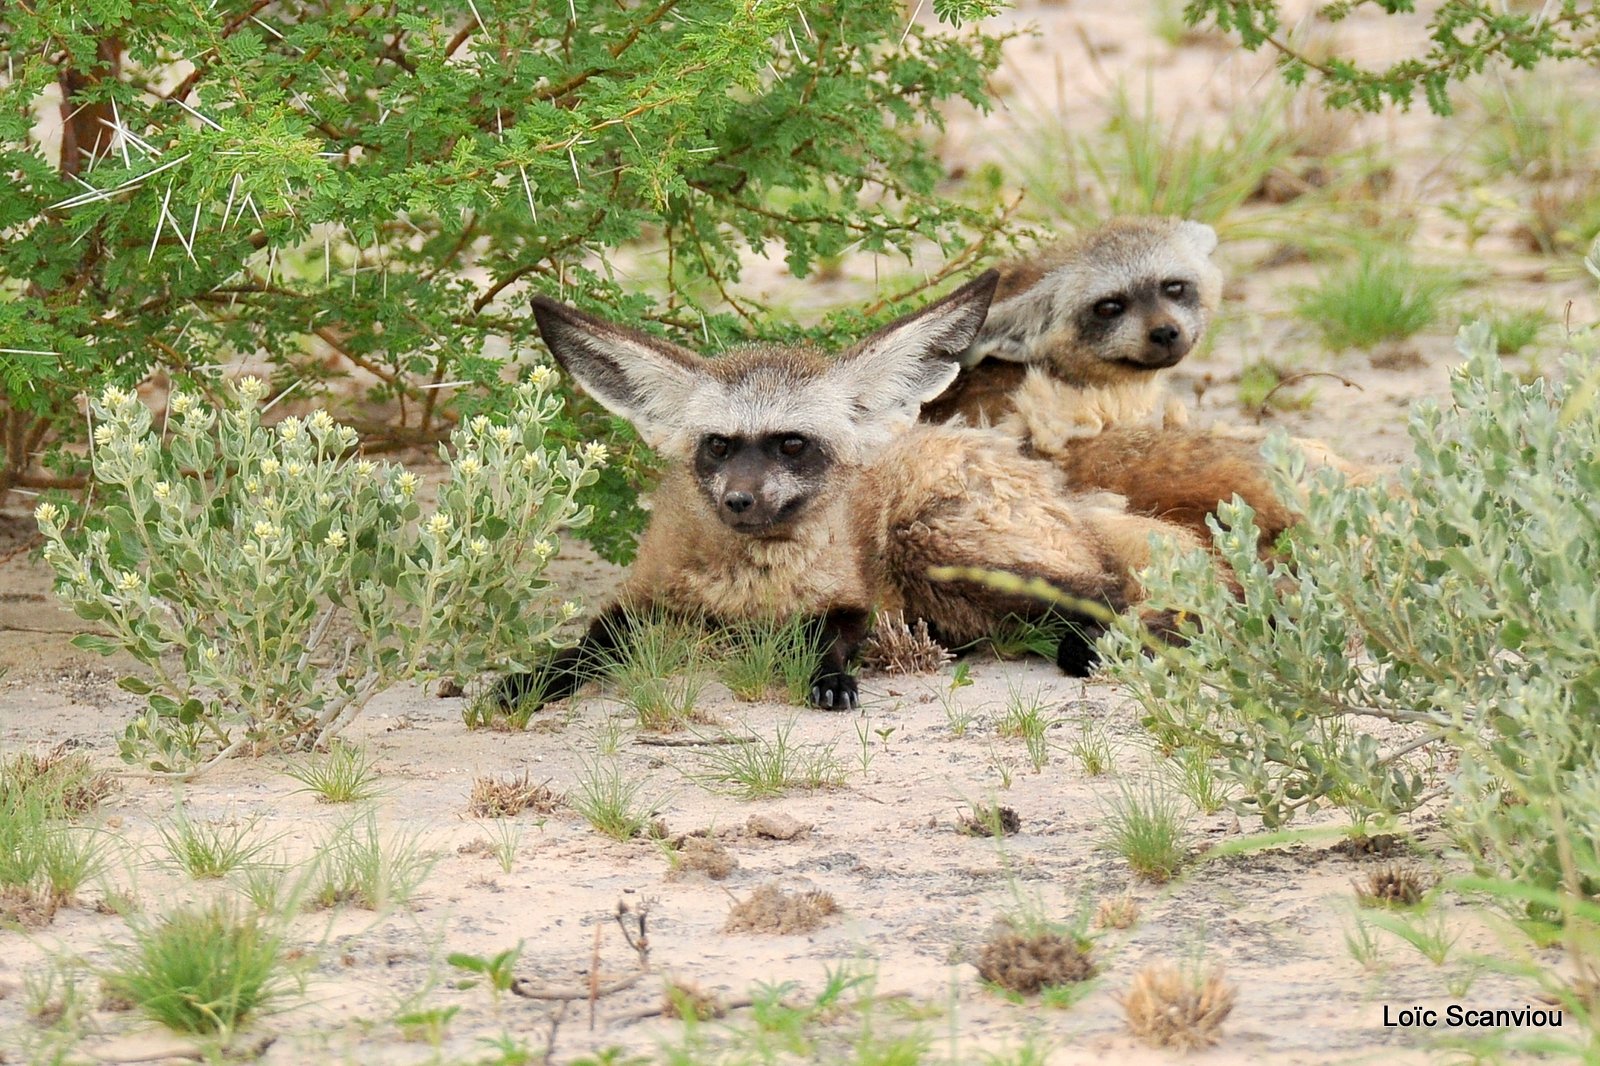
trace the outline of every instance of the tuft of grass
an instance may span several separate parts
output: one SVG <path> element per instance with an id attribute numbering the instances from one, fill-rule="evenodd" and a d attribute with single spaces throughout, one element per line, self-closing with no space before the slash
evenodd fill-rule
<path id="1" fill-rule="evenodd" d="M 423 847 L 417 834 L 399 833 L 386 837 L 378 829 L 375 815 L 370 813 L 334 828 L 319 846 L 316 871 L 305 899 L 312 908 L 331 908 L 348 902 L 375 912 L 406 905 L 432 869 L 435 857 Z"/>
<path id="2" fill-rule="evenodd" d="M 1036 690 L 1030 695 L 1024 694 L 1020 688 L 1008 681 L 1007 702 L 1001 717 L 996 725 L 997 734 L 1003 737 L 1018 737 L 1023 740 L 1030 762 L 1036 773 L 1041 772 L 1049 757 L 1049 744 L 1045 733 L 1056 720 L 1047 716 L 1040 690 Z"/>
<path id="3" fill-rule="evenodd" d="M 1310 391 L 1295 394 L 1282 385 L 1293 380 L 1294 375 L 1285 373 L 1274 363 L 1264 360 L 1247 362 L 1241 369 L 1238 385 L 1237 397 L 1240 408 L 1247 412 L 1261 411 L 1270 403 L 1273 408 L 1281 410 L 1309 410 L 1314 401 L 1314 392 Z"/>
<path id="4" fill-rule="evenodd" d="M 510 708 L 503 705 L 494 685 L 482 686 L 464 705 L 462 711 L 463 724 L 470 730 L 486 729 L 499 732 L 525 731 L 534 714 L 546 705 L 548 695 L 556 675 L 537 669 L 528 673 L 527 687 Z"/>
<path id="5" fill-rule="evenodd" d="M 1368 247 L 1362 250 L 1355 261 L 1337 267 L 1325 275 L 1317 286 L 1296 291 L 1295 313 L 1318 329 L 1327 348 L 1336 351 L 1352 348 L 1370 349 L 1381 343 L 1405 339 L 1432 325 L 1438 319 L 1445 297 L 1459 286 L 1459 279 L 1438 269 L 1420 266 L 1399 248 Z"/>
<path id="6" fill-rule="evenodd" d="M 395 1014 L 393 1021 L 404 1041 L 411 1042 L 424 1042 L 437 1049 L 441 1046 L 451 1021 L 462 1009 L 458 1004 L 445 1007 L 418 1008 Z"/>
<path id="7" fill-rule="evenodd" d="M 82 885 L 105 869 L 105 838 L 96 830 L 63 822 L 62 793 L 54 787 L 14 788 L 0 797 L 0 922 L 39 926 L 49 921 L 59 906 L 71 900 Z"/>
<path id="8" fill-rule="evenodd" d="M 1495 339 L 1498 354 L 1505 356 L 1514 355 L 1536 343 L 1550 321 L 1544 311 L 1531 308 L 1508 308 L 1486 307 L 1477 316 L 1488 323 Z"/>
<path id="9" fill-rule="evenodd" d="M 1117 896 L 1104 898 L 1099 901 L 1095 915 L 1094 923 L 1098 928 L 1122 930 L 1130 928 L 1137 922 L 1141 908 L 1136 898 L 1130 892 L 1126 891 Z"/>
<path id="10" fill-rule="evenodd" d="M 214 820 L 191 821 L 181 803 L 176 808 L 172 825 L 157 827 L 171 862 L 197 880 L 221 878 L 250 863 L 265 850 L 269 842 L 249 839 L 260 819 L 254 817 L 241 824 Z"/>
<path id="11" fill-rule="evenodd" d="M 996 657 L 1009 661 L 1023 658 L 1030 655 L 1053 660 L 1061 639 L 1067 632 L 1068 624 L 1064 622 L 1037 622 L 1015 616 L 1008 616 L 1001 621 L 984 641 Z"/>
<path id="12" fill-rule="evenodd" d="M 1373 924 L 1393 934 L 1408 943 L 1436 967 L 1446 963 L 1459 935 L 1451 930 L 1445 913 L 1440 908 L 1423 915 L 1411 915 L 1396 913 L 1368 912 L 1368 920 Z"/>
<path id="13" fill-rule="evenodd" d="M 257 914 L 242 913 L 226 903 L 216 902 L 178 910 L 150 923 L 133 923 L 133 944 L 123 949 L 103 979 L 108 991 L 131 1002 L 148 1017 L 178 1032 L 227 1035 L 282 993 L 285 985 L 283 935 Z"/>
<path id="14" fill-rule="evenodd" d="M 1097 777 L 1108 774 L 1115 767 L 1115 752 L 1109 736 L 1100 722 L 1085 718 L 1081 723 L 1077 736 L 1067 746 L 1068 753 L 1075 759 L 1086 776 Z"/>
<path id="15" fill-rule="evenodd" d="M 759 737 L 750 741 L 717 747 L 704 753 L 705 768 L 704 777 L 715 788 L 747 800 L 781 794 L 794 789 L 813 790 L 842 787 L 847 775 L 847 767 L 834 755 L 834 745 L 800 745 L 791 742 L 790 737 L 795 723 L 792 719 L 777 727 L 772 737 Z"/>
<path id="16" fill-rule="evenodd" d="M 640 620 L 629 633 L 624 656 L 608 664 L 605 674 L 620 700 L 636 717 L 641 728 L 669 733 L 704 718 L 698 709 L 698 701 L 707 683 L 711 665 L 705 627 L 693 620 L 662 616 Z"/>
<path id="17" fill-rule="evenodd" d="M 49 958 L 41 965 L 28 967 L 22 975 L 21 995 L 26 1013 L 34 1025 L 35 1032 L 9 1034 L 23 1037 L 22 1051 L 30 1063 L 57 1063 L 80 1062 L 81 1058 L 67 1055 L 84 1032 L 91 1013 L 96 1008 L 86 978 L 92 973 L 80 958 L 58 955 Z M 28 1046 L 28 1035 L 42 1038 Z"/>
<path id="18" fill-rule="evenodd" d="M 237 869 L 231 882 L 255 911 L 264 914 L 277 914 L 294 909 L 298 902 L 298 894 L 305 890 L 307 882 L 303 874 L 294 885 L 290 883 L 289 868 L 281 862 L 245 864 Z"/>
<path id="19" fill-rule="evenodd" d="M 1497 195 L 1485 189 L 1477 191 L 1477 198 L 1502 206 L 1522 222 L 1519 235 L 1535 250 L 1550 255 L 1588 245 L 1600 228 L 1600 106 L 1547 77 L 1528 77 L 1488 88 L 1480 95 L 1485 121 L 1475 140 L 1478 167 L 1486 179 L 1508 179 L 1515 192 L 1511 195 Z"/>
<path id="20" fill-rule="evenodd" d="M 480 776 L 474 779 L 468 803 L 468 813 L 473 817 L 498 819 L 512 817 L 530 808 L 540 814 L 550 814 L 563 803 L 563 798 L 548 787 L 548 782 L 534 783 L 525 769 L 521 774 L 507 777 Z"/>
<path id="21" fill-rule="evenodd" d="M 338 743 L 325 757 L 310 760 L 300 766 L 286 768 L 286 774 L 304 786 L 296 791 L 314 793 L 320 802 L 335 804 L 361 802 L 377 797 L 382 791 L 377 771 L 364 750 Z"/>
<path id="22" fill-rule="evenodd" d="M 1128 992 L 1120 997 L 1129 1028 L 1138 1037 L 1153 1046 L 1188 1051 L 1208 1047 L 1217 1042 L 1220 1027 L 1232 1011 L 1236 998 L 1236 989 L 1225 981 L 1220 970 L 1199 967 L 1184 968 L 1168 963 L 1157 963 L 1146 967 L 1136 975 Z"/>
<path id="23" fill-rule="evenodd" d="M 586 762 L 576 787 L 568 796 L 567 803 L 601 833 L 619 841 L 630 840 L 642 833 L 653 817 L 655 804 L 642 798 L 647 779 L 629 780 L 615 762 Z"/>
<path id="24" fill-rule="evenodd" d="M 115 787 L 115 778 L 107 772 L 97 769 L 86 754 L 69 752 L 64 742 L 52 748 L 33 753 L 19 752 L 0 757 L 0 808 L 26 797 L 43 798 L 50 817 L 69 818 L 92 812 Z"/>
<path id="25" fill-rule="evenodd" d="M 1290 158 L 1295 146 L 1285 137 L 1278 108 L 1244 107 L 1231 114 L 1220 132 L 1188 131 L 1160 120 L 1153 105 L 1153 88 L 1147 88 L 1143 106 L 1135 105 L 1125 88 L 1117 88 L 1108 102 L 1110 117 L 1102 130 L 1087 135 L 1071 132 L 1077 127 L 1055 114 L 1041 114 L 1024 126 L 1007 161 L 1038 206 L 1060 216 L 1073 229 L 1090 228 L 1111 215 L 1179 216 L 1217 225 L 1252 199 L 1274 169 Z"/>
<path id="26" fill-rule="evenodd" d="M 1227 789 L 1218 776 L 1211 753 L 1197 747 L 1182 749 L 1176 756 L 1172 765 L 1175 782 L 1180 792 L 1200 813 L 1208 815 L 1218 812 L 1227 804 Z"/>
<path id="27" fill-rule="evenodd" d="M 970 708 L 962 706 L 956 697 L 959 691 L 974 684 L 971 678 L 968 664 L 964 662 L 957 664 L 953 670 L 951 678 L 946 688 L 938 693 L 948 726 L 952 735 L 958 738 L 964 736 L 975 719 L 977 713 Z"/>
<path id="28" fill-rule="evenodd" d="M 1188 856 L 1187 814 L 1180 799 L 1151 781 L 1140 790 L 1125 784 L 1109 802 L 1105 810 L 1106 830 L 1105 846 L 1125 859 L 1136 875 L 1158 883 L 1168 882 L 1181 867 Z"/>
<path id="29" fill-rule="evenodd" d="M 730 627 L 720 634 L 716 644 L 718 676 L 738 700 L 753 701 L 775 695 L 787 703 L 803 706 L 807 703 L 812 679 L 821 661 L 822 654 L 806 618 L 796 615 L 785 621 L 758 621 Z"/>
<path id="30" fill-rule="evenodd" d="M 1354 918 L 1353 926 L 1344 930 L 1344 942 L 1353 959 L 1366 970 L 1376 972 L 1384 967 L 1382 944 L 1371 925 L 1358 912 Z"/>
<path id="31" fill-rule="evenodd" d="M 509 874 L 514 869 L 516 857 L 523 835 L 522 826 L 506 819 L 498 819 L 492 822 L 491 838 L 489 842 L 491 853 L 500 866 L 503 872 Z"/>

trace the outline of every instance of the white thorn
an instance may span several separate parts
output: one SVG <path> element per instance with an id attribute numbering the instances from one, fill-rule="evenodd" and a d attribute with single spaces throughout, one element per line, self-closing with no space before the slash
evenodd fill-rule
<path id="1" fill-rule="evenodd" d="M 159 242 L 159 238 L 167 216 L 167 205 L 170 200 L 171 192 L 171 185 L 169 182 L 157 222 L 146 262 L 151 262 Z"/>
<path id="2" fill-rule="evenodd" d="M 221 132 L 223 127 L 218 123 L 201 113 L 196 109 L 186 103 L 182 99 L 173 98 L 172 102 L 176 104 L 211 128 Z"/>
<path id="3" fill-rule="evenodd" d="M 525 167 L 519 164 L 519 171 L 527 199 L 533 221 L 537 224 L 537 212 L 528 177 L 526 173 Z"/>
<path id="4" fill-rule="evenodd" d="M 127 147 L 127 140 L 125 137 L 121 139 L 120 145 L 121 153 L 125 167 L 131 170 L 131 162 Z M 123 125 L 121 120 L 118 106 L 114 97 L 111 101 L 113 112 L 113 117 L 117 130 Z"/>
<path id="5" fill-rule="evenodd" d="M 228 226 L 229 218 L 238 188 L 240 179 L 240 175 L 237 172 L 233 177 L 230 183 L 230 191 L 225 205 L 221 228 L 224 232 Z"/>

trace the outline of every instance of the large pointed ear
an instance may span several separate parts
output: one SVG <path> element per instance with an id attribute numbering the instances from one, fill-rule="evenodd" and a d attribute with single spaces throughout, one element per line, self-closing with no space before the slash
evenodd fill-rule
<path id="1" fill-rule="evenodd" d="M 855 421 L 861 424 L 880 422 L 886 425 L 914 422 L 923 404 L 943 393 L 959 372 L 961 356 L 979 332 L 1000 276 L 992 269 L 932 304 L 873 333 L 844 354 L 827 372 L 829 386 L 849 395 Z"/>
<path id="2" fill-rule="evenodd" d="M 541 336 L 558 361 L 586 391 L 611 412 L 632 422 L 646 439 L 655 444 L 679 429 L 680 416 L 705 371 L 703 361 L 694 353 L 638 331 L 622 327 L 540 295 L 533 298 L 533 310 Z"/>
<path id="3" fill-rule="evenodd" d="M 1018 363 L 1041 361 L 1039 341 L 1057 329 L 1055 299 L 1057 286 L 1041 282 L 1020 293 L 993 306 L 978 335 L 962 359 L 963 366 L 973 366 L 987 358 Z"/>

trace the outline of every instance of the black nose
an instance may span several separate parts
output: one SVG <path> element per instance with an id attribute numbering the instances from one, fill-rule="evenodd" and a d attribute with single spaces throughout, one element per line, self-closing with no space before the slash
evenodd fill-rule
<path id="1" fill-rule="evenodd" d="M 723 499 L 723 505 L 736 514 L 741 514 L 750 508 L 755 502 L 752 494 L 745 492 L 728 492 Z"/>
<path id="2" fill-rule="evenodd" d="M 1149 334 L 1150 341 L 1156 344 L 1169 347 L 1177 341 L 1181 332 L 1173 325 L 1161 325 L 1151 330 Z"/>

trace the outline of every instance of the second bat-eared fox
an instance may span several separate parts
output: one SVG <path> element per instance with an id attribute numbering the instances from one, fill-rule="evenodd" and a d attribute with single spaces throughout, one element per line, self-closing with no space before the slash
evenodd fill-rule
<path id="1" fill-rule="evenodd" d="M 1181 525 L 1209 543 L 1208 519 L 1216 515 L 1218 504 L 1237 495 L 1251 505 L 1264 548 L 1299 519 L 1297 504 L 1275 490 L 1260 449 L 1265 433 L 1257 427 L 1230 426 L 1190 427 L 1188 407 L 1167 392 L 1167 379 L 1204 338 L 1222 300 L 1223 275 L 1211 258 L 1218 242 L 1212 227 L 1193 221 L 1170 218 L 1117 218 L 1031 256 L 1002 263 L 995 301 L 972 346 L 960 357 L 964 368 L 946 392 L 924 407 L 923 420 L 994 426 L 1012 438 L 1024 452 L 1055 463 L 1073 491 L 1107 491 L 1124 497 L 1128 510 Z M 1374 475 L 1342 460 L 1318 440 L 1295 439 L 1311 466 L 1333 466 L 1357 481 Z"/>
<path id="2" fill-rule="evenodd" d="M 739 348 L 709 359 L 648 334 L 611 323 L 544 297 L 533 300 L 539 330 L 556 359 L 596 401 L 633 424 L 667 463 L 639 552 L 615 602 L 597 617 L 577 646 L 561 651 L 534 674 L 508 675 L 496 691 L 501 702 L 564 698 L 623 652 L 639 620 L 662 612 L 727 624 L 803 617 L 822 655 L 810 688 L 810 702 L 824 708 L 853 709 L 859 700 L 851 663 L 877 609 L 925 619 L 940 641 L 955 647 L 989 636 L 1007 618 L 1065 621 L 1056 661 L 1066 673 L 1083 677 L 1094 665 L 1097 625 L 1088 617 L 979 580 L 933 580 L 928 571 L 940 566 L 976 568 L 1041 580 L 1067 596 L 1120 611 L 1140 599 L 1135 573 L 1147 561 L 1153 532 L 1193 545 L 1193 536 L 1160 520 L 1127 513 L 1116 496 L 1073 494 L 1054 465 L 1023 456 L 1011 437 L 984 427 L 917 424 L 920 408 L 949 387 L 990 306 L 998 276 L 992 270 L 927 307 L 873 333 L 834 358 L 809 347 L 760 345 Z"/>

